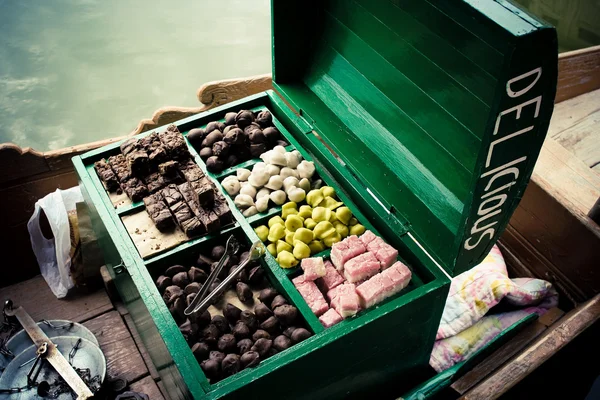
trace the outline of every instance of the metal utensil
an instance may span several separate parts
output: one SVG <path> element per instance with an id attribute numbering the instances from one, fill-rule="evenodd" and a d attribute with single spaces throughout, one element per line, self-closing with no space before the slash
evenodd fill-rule
<path id="1" fill-rule="evenodd" d="M 264 244 L 260 241 L 256 241 L 250 249 L 248 258 L 239 264 L 239 266 L 220 283 L 209 295 L 205 297 L 197 307 L 193 309 L 192 313 L 195 312 L 203 313 L 212 303 L 212 299 L 219 296 L 233 279 L 242 271 L 249 262 L 256 260 L 263 256 L 266 251 Z"/>
<path id="2" fill-rule="evenodd" d="M 200 301 L 206 296 L 211 286 L 226 264 L 231 256 L 237 253 L 240 247 L 238 242 L 232 234 L 226 242 L 225 251 L 215 268 L 210 273 L 207 280 L 203 285 L 190 304 L 184 311 L 185 316 L 195 313 L 195 309 Z"/>

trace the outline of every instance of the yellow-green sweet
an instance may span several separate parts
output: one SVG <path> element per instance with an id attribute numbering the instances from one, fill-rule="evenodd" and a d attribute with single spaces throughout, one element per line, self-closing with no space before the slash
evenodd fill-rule
<path id="1" fill-rule="evenodd" d="M 327 237 L 337 233 L 335 229 L 332 224 L 328 221 L 320 221 L 315 227 L 313 231 L 314 237 L 318 239 L 323 239 Z"/>
<path id="2" fill-rule="evenodd" d="M 307 244 L 311 242 L 313 239 L 313 232 L 310 230 L 306 228 L 300 228 L 295 231 L 294 236 L 294 244 L 296 241 L 300 241 Z"/>
<path id="3" fill-rule="evenodd" d="M 297 209 L 297 203 L 293 202 L 290 201 L 282 205 L 282 210 L 289 209 Z"/>
<path id="4" fill-rule="evenodd" d="M 267 237 L 270 242 L 275 242 L 285 236 L 285 228 L 283 224 L 277 223 L 272 226 L 269 231 L 268 237 Z"/>
<path id="5" fill-rule="evenodd" d="M 284 225 L 284 220 L 279 216 L 275 216 L 271 218 L 270 218 L 268 222 L 268 226 L 270 229 L 273 225 L 278 224 Z"/>
<path id="6" fill-rule="evenodd" d="M 305 219 L 307 218 L 311 218 L 313 208 L 307 205 L 304 205 L 300 207 L 298 215 Z"/>
<path id="7" fill-rule="evenodd" d="M 334 244 L 340 242 L 342 238 L 338 232 L 336 232 L 333 234 L 328 236 L 323 239 L 323 243 L 328 247 L 332 247 L 333 245 Z"/>
<path id="8" fill-rule="evenodd" d="M 343 223 L 347 225 L 348 225 L 350 221 L 352 218 L 352 213 L 350 209 L 348 207 L 344 206 L 339 208 L 335 211 L 335 213 L 338 219 Z"/>
<path id="9" fill-rule="evenodd" d="M 334 188 L 329 186 L 324 186 L 320 188 L 320 190 L 322 193 L 324 197 L 334 197 L 336 193 Z"/>
<path id="10" fill-rule="evenodd" d="M 296 215 L 298 214 L 298 210 L 295 208 L 285 208 L 287 209 L 282 209 L 282 217 L 285 221 L 290 215 Z"/>
<path id="11" fill-rule="evenodd" d="M 334 199 L 334 198 L 328 196 L 324 198 L 324 199 L 320 204 L 319 206 L 324 207 L 330 210 L 334 210 L 339 207 L 343 205 L 343 203 Z"/>
<path id="12" fill-rule="evenodd" d="M 282 253 L 280 252 L 286 251 L 290 252 L 292 251 L 292 247 L 291 244 L 281 240 L 279 240 L 278 242 L 277 240 L 276 246 L 277 254 Z"/>
<path id="13" fill-rule="evenodd" d="M 324 250 L 326 248 L 325 247 L 322 241 L 318 240 L 312 240 L 308 245 L 311 251 L 312 256 L 313 255 L 318 253 Z"/>
<path id="14" fill-rule="evenodd" d="M 299 260 L 310 257 L 311 253 L 311 251 L 309 247 L 306 243 L 299 241 L 295 241 L 294 245 L 293 254 L 295 258 Z"/>
<path id="15" fill-rule="evenodd" d="M 315 207 L 319 205 L 323 200 L 324 198 L 323 194 L 320 190 L 316 189 L 314 189 L 309 192 L 306 196 L 306 201 L 310 206 Z"/>
<path id="16" fill-rule="evenodd" d="M 289 215 L 286 219 L 285 225 L 286 229 L 292 232 L 294 232 L 298 229 L 303 227 L 303 225 L 304 219 L 301 217 L 297 215 Z"/>
<path id="17" fill-rule="evenodd" d="M 267 249 L 271 255 L 275 256 L 273 257 L 277 256 L 277 247 L 275 243 L 272 243 L 267 246 Z"/>
<path id="18" fill-rule="evenodd" d="M 360 235 L 364 233 L 366 229 L 365 228 L 364 226 L 360 224 L 357 224 L 350 227 L 350 235 Z"/>
<path id="19" fill-rule="evenodd" d="M 267 226 L 263 225 L 260 226 L 254 229 L 255 232 L 258 236 L 260 240 L 264 242 L 267 240 L 269 233 L 269 229 Z"/>
<path id="20" fill-rule="evenodd" d="M 293 254 L 288 251 L 283 251 L 279 253 L 278 252 L 277 260 L 281 267 L 286 269 L 291 268 L 297 265 L 299 261 L 295 258 Z"/>
<path id="21" fill-rule="evenodd" d="M 336 230 L 338 234 L 339 233 L 342 238 L 343 238 L 347 237 L 349 233 L 349 229 L 346 225 L 339 221 L 336 222 L 332 224 Z"/>
<path id="22" fill-rule="evenodd" d="M 332 212 L 330 218 L 329 217 L 329 222 L 332 222 L 330 223 L 335 224 L 335 222 L 339 222 L 339 218 L 338 220 L 337 216 L 335 212 Z"/>
<path id="23" fill-rule="evenodd" d="M 354 217 L 352 217 L 349 221 L 348 225 L 351 226 L 358 224 L 358 220 Z"/>
<path id="24" fill-rule="evenodd" d="M 311 218 L 306 218 L 304 222 L 304 226 L 308 229 L 312 230 L 318 224 Z"/>
<path id="25" fill-rule="evenodd" d="M 294 233 L 295 232 L 288 231 L 286 230 L 285 238 L 284 239 L 288 244 L 293 245 L 294 239 L 293 241 Z"/>
<path id="26" fill-rule="evenodd" d="M 312 217 L 313 220 L 318 223 L 324 221 L 329 221 L 329 220 L 331 216 L 331 210 L 328 209 L 324 207 L 317 207 L 313 208 Z"/>

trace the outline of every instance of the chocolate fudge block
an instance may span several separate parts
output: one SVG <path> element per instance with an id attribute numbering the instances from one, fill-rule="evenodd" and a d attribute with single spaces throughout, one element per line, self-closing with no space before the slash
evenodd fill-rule
<path id="1" fill-rule="evenodd" d="M 200 206 L 199 211 L 199 215 L 197 216 L 200 221 L 204 226 L 205 230 L 209 233 L 215 232 L 215 231 L 219 230 L 221 226 L 219 218 L 212 210 L 208 210 Z"/>
<path id="2" fill-rule="evenodd" d="M 151 133 L 151 134 L 145 137 L 141 138 L 138 142 L 140 147 L 147 151 L 151 150 L 158 146 L 162 146 L 159 138 L 155 131 Z"/>
<path id="3" fill-rule="evenodd" d="M 233 216 L 226 199 L 219 191 L 215 189 L 214 192 L 214 205 L 213 210 L 218 217 L 222 225 L 228 224 L 233 221 Z"/>
<path id="4" fill-rule="evenodd" d="M 197 195 L 193 188 L 194 182 L 186 182 L 178 186 L 179 191 L 192 211 L 197 217 L 204 227 L 205 230 L 210 233 L 220 229 L 221 224 L 218 216 L 212 210 L 203 207 L 199 204 Z"/>
<path id="5" fill-rule="evenodd" d="M 181 223 L 180 226 L 186 235 L 190 236 L 194 236 L 199 235 L 205 232 L 205 228 L 197 217 L 193 217 Z"/>
<path id="6" fill-rule="evenodd" d="M 102 181 L 109 192 L 113 192 L 119 189 L 119 183 L 117 177 L 108 163 L 103 159 L 94 163 L 94 167 L 99 177 Z"/>
<path id="7" fill-rule="evenodd" d="M 150 217 L 153 221 L 158 230 L 162 232 L 171 228 L 174 226 L 174 222 L 171 213 L 169 209 L 163 200 L 161 194 L 157 193 L 144 198 L 144 203 L 146 207 L 146 210 Z"/>
<path id="8" fill-rule="evenodd" d="M 163 178 L 159 173 L 155 172 L 150 174 L 143 179 L 146 184 L 150 193 L 155 193 L 165 187 L 167 184 Z"/>
<path id="9" fill-rule="evenodd" d="M 127 180 L 121 183 L 121 188 L 128 196 L 133 202 L 138 202 L 148 195 L 148 190 L 146 186 L 142 181 L 135 177 L 132 177 Z"/>
<path id="10" fill-rule="evenodd" d="M 172 184 L 164 188 L 160 192 L 166 203 L 170 207 L 179 202 L 183 201 L 184 199 L 181 194 L 176 185 Z"/>
<path id="11" fill-rule="evenodd" d="M 165 148 L 167 150 L 167 154 L 172 158 L 178 160 L 185 160 L 190 158 L 190 154 L 186 143 L 183 136 L 179 131 L 175 125 L 170 125 L 165 132 L 160 132 L 158 136 L 162 144 Z"/>
<path id="12" fill-rule="evenodd" d="M 162 163 L 158 165 L 158 171 L 160 175 L 167 176 L 176 176 L 178 171 L 179 163 L 176 161 L 171 160 Z"/>
<path id="13" fill-rule="evenodd" d="M 194 190 L 191 182 L 184 182 L 176 187 L 178 191 L 190 208 L 197 217 L 200 213 L 200 206 L 197 195 Z"/>
<path id="14" fill-rule="evenodd" d="M 119 155 L 112 156 L 108 158 L 108 163 L 109 163 L 119 182 L 122 183 L 130 179 L 132 175 L 127 162 L 125 158 L 122 154 L 117 154 Z"/>
<path id="15" fill-rule="evenodd" d="M 148 152 L 149 156 L 149 161 L 151 169 L 155 170 L 162 163 L 168 161 L 168 156 L 165 149 L 162 145 L 156 147 L 152 149 Z"/>
<path id="16" fill-rule="evenodd" d="M 213 183 L 206 177 L 205 177 L 198 181 L 191 182 L 199 202 L 201 206 L 211 208 L 213 208 L 215 196 L 215 191 L 216 189 Z"/>
<path id="17" fill-rule="evenodd" d="M 186 181 L 190 182 L 194 182 L 204 179 L 205 175 L 201 168 L 193 161 L 186 162 L 188 163 L 180 165 L 180 170 Z"/>
<path id="18" fill-rule="evenodd" d="M 132 174 L 138 177 L 141 177 L 148 173 L 149 169 L 149 159 L 148 155 L 145 150 L 135 150 L 127 154 L 126 158 L 130 168 Z"/>
<path id="19" fill-rule="evenodd" d="M 136 138 L 131 138 L 123 142 L 120 146 L 121 152 L 123 156 L 127 156 L 130 153 L 140 148 L 140 146 L 138 143 L 138 139 Z"/>
<path id="20" fill-rule="evenodd" d="M 179 226 L 183 222 L 194 217 L 194 216 L 191 210 L 183 200 L 179 202 L 174 204 L 169 207 Z"/>

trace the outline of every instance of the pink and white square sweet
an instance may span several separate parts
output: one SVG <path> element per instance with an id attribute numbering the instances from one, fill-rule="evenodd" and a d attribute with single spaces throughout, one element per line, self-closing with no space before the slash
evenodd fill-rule
<path id="1" fill-rule="evenodd" d="M 371 252 L 376 252 L 381 246 L 385 244 L 385 243 L 381 237 L 375 237 L 374 239 L 370 241 L 367 245 L 367 250 Z"/>
<path id="2" fill-rule="evenodd" d="M 319 317 L 319 320 L 324 327 L 328 328 L 342 321 L 343 319 L 340 315 L 335 309 L 332 308 Z"/>
<path id="3" fill-rule="evenodd" d="M 364 308 L 370 307 L 382 301 L 386 298 L 396 293 L 394 282 L 388 277 L 383 275 L 383 273 L 379 273 L 371 278 L 367 281 L 357 286 L 356 291 L 359 297 L 361 306 Z"/>
<path id="4" fill-rule="evenodd" d="M 324 262 L 326 273 L 321 279 L 315 280 L 320 289 L 325 293 L 339 285 L 343 283 L 344 279 L 338 272 L 334 266 L 328 261 Z"/>
<path id="5" fill-rule="evenodd" d="M 358 296 L 355 291 L 354 293 L 343 294 L 339 295 L 336 299 L 334 308 L 339 314 L 342 318 L 346 318 L 355 315 L 360 309 L 360 301 Z"/>
<path id="6" fill-rule="evenodd" d="M 297 284 L 294 282 L 297 289 L 313 312 L 317 316 L 319 316 L 326 312 L 329 308 L 329 307 L 323 295 L 313 281 L 305 281 Z"/>
<path id="7" fill-rule="evenodd" d="M 297 277 L 292 279 L 293 284 L 297 287 L 298 285 L 303 283 L 305 282 L 305 278 L 304 275 L 300 275 Z"/>
<path id="8" fill-rule="evenodd" d="M 410 281 L 412 274 L 409 268 L 401 262 L 397 261 L 389 268 L 383 271 L 382 274 L 392 280 L 396 288 L 400 288 L 398 291 L 402 290 L 407 286 Z"/>
<path id="9" fill-rule="evenodd" d="M 342 294 L 355 293 L 356 286 L 354 284 L 350 283 L 345 283 L 343 284 L 338 286 L 334 288 L 327 292 L 327 297 L 332 304 L 332 307 L 335 300 L 338 296 Z"/>
<path id="10" fill-rule="evenodd" d="M 386 243 L 381 243 L 378 249 L 375 250 L 374 253 L 381 265 L 381 269 L 384 270 L 391 266 L 396 260 L 398 256 L 398 251 L 390 245 Z"/>
<path id="11" fill-rule="evenodd" d="M 304 272 L 304 277 L 305 281 L 313 281 L 317 279 L 326 275 L 326 271 L 324 263 L 322 257 L 314 257 L 312 258 L 306 258 L 301 261 L 301 267 Z"/>
<path id="12" fill-rule="evenodd" d="M 356 235 L 351 235 L 341 242 L 334 244 L 331 251 L 331 259 L 333 263 L 340 272 L 344 270 L 344 264 L 349 260 L 365 252 L 366 248 L 365 246 Z"/>
<path id="13" fill-rule="evenodd" d="M 362 234 L 359 238 L 364 245 L 366 246 L 377 237 L 372 231 L 368 230 Z"/>
<path id="14" fill-rule="evenodd" d="M 344 270 L 344 276 L 348 282 L 355 283 L 365 279 L 367 279 L 379 272 L 380 268 L 380 264 L 375 255 L 371 252 L 367 252 L 351 259 L 345 263 Z"/>

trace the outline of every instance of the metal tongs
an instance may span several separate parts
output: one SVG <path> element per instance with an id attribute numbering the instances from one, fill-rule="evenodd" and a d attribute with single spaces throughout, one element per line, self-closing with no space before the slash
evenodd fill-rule
<path id="1" fill-rule="evenodd" d="M 208 293 L 209 289 L 228 261 L 230 257 L 239 251 L 239 244 L 232 234 L 227 241 L 224 253 L 217 265 L 212 271 L 203 285 L 201 289 L 196 295 L 188 307 L 184 310 L 184 314 L 187 316 L 197 312 L 201 314 L 212 304 L 212 300 L 220 295 L 228 285 L 246 266 L 250 262 L 258 259 L 264 255 L 266 251 L 264 244 L 260 241 L 254 242 L 250 249 L 248 257 L 238 265 L 238 267 L 221 282 L 212 292 Z"/>

